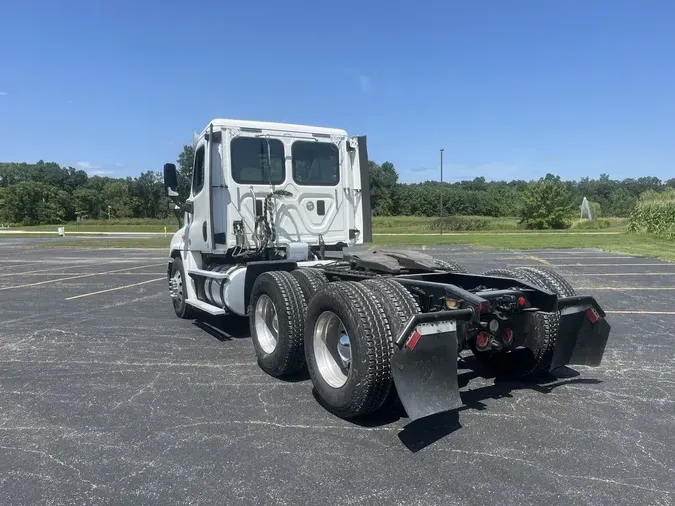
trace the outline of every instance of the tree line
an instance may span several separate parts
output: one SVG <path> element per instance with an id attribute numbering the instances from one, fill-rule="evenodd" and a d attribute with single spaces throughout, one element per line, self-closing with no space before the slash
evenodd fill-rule
<path id="1" fill-rule="evenodd" d="M 78 217 L 82 219 L 121 218 L 166 218 L 169 213 L 163 185 L 163 176 L 160 172 L 147 171 L 134 178 L 113 178 L 94 175 L 90 176 L 84 171 L 50 162 L 40 161 L 34 164 L 20 163 L 0 163 L 0 223 L 25 225 L 54 224 L 75 221 Z"/>
<path id="2" fill-rule="evenodd" d="M 556 218 L 545 220 L 541 216 L 554 214 L 563 215 L 578 211 L 584 196 L 593 203 L 595 213 L 604 216 L 628 217 L 641 194 L 648 191 L 659 192 L 675 187 L 675 178 L 665 181 L 647 176 L 634 179 L 614 180 L 604 173 L 599 179 L 583 178 L 577 181 L 564 181 L 550 174 L 538 181 L 487 181 L 482 177 L 456 182 L 401 183 L 395 166 L 391 162 L 378 163 L 371 161 L 369 165 L 371 205 L 374 216 L 415 215 L 439 217 L 441 197 L 444 215 L 521 216 L 536 228 L 556 228 Z M 34 164 L 22 163 L 0 163 L 0 223 L 22 225 L 55 224 L 74 221 L 78 219 L 133 218 L 161 219 L 173 216 L 167 205 L 161 172 L 148 170 L 136 177 L 116 178 L 88 174 L 84 171 L 50 162 L 40 161 Z M 192 168 L 193 149 L 186 145 L 177 158 L 180 193 L 185 197 L 189 191 Z"/>
<path id="3" fill-rule="evenodd" d="M 443 215 L 469 215 L 499 217 L 506 216 L 519 216 L 525 218 L 533 213 L 533 208 L 549 199 L 552 206 L 562 206 L 566 213 L 570 210 L 578 214 L 584 197 L 593 203 L 594 214 L 609 217 L 628 217 L 642 193 L 649 191 L 661 192 L 669 188 L 675 188 L 675 178 L 665 181 L 649 176 L 619 180 L 612 179 L 605 173 L 597 179 L 585 178 L 575 181 L 564 181 L 558 176 L 549 174 L 537 181 L 516 180 L 512 181 L 486 181 L 484 177 L 450 183 L 431 181 L 408 184 L 398 183 L 398 174 L 393 164 L 386 162 L 380 164 L 370 161 L 371 204 L 374 215 L 382 216 L 397 215 L 421 215 L 431 217 L 440 216 L 442 196 Z"/>

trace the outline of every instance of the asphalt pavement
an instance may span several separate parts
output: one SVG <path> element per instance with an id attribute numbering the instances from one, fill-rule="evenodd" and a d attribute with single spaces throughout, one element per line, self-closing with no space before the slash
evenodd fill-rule
<path id="1" fill-rule="evenodd" d="M 562 505 L 669 505 L 675 503 L 675 264 L 591 250 L 499 251 L 456 246 L 427 248 L 428 254 L 461 262 L 473 273 L 502 266 L 545 265 L 560 271 L 580 292 L 596 296 L 613 328 L 601 367 L 564 369 L 539 384 L 497 382 L 474 373 L 469 356 L 459 374 L 464 408 L 430 426 L 411 425 L 403 412 L 395 411 L 356 423 L 338 419 L 318 405 L 307 376 L 280 382 L 258 369 L 246 321 L 230 317 L 189 321 L 176 318 L 166 288 L 166 252 L 147 250 L 81 250 L 30 248 L 37 239 L 0 239 L 0 504 L 54 504 L 401 505 L 533 504 Z"/>

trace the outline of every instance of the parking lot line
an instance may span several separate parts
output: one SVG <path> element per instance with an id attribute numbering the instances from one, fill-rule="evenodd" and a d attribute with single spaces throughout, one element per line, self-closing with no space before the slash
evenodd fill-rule
<path id="1" fill-rule="evenodd" d="M 0 291 L 36 286 L 45 284 L 74 279 L 110 274 L 131 270 L 162 265 L 166 265 L 163 263 L 157 263 L 155 264 L 151 264 L 114 270 L 80 275 L 66 277 L 57 279 L 19 285 L 14 285 L 7 287 L 0 287 Z"/>
<path id="2" fill-rule="evenodd" d="M 93 273 L 79 272 L 48 272 L 44 273 L 21 273 L 31 277 L 46 276 L 74 276 L 79 275 L 92 274 Z M 120 272 L 115 275 L 122 276 L 130 276 L 153 275 L 162 275 L 166 273 L 160 272 Z"/>
<path id="3" fill-rule="evenodd" d="M 166 279 L 166 275 L 164 277 L 148 280 L 141 282 L 112 288 L 84 294 L 74 296 L 66 298 L 65 300 L 72 300 L 104 293 L 110 292 L 123 289 L 146 284 Z"/>
<path id="4" fill-rule="evenodd" d="M 634 290 L 641 291 L 647 291 L 670 290 L 675 290 L 675 287 L 602 287 L 590 286 L 588 287 L 576 287 L 576 290 L 605 290 L 626 291 L 630 291 Z"/>
<path id="5" fill-rule="evenodd" d="M 572 264 L 555 264 L 555 267 L 590 267 L 599 266 L 603 267 L 608 266 L 663 266 L 661 267 L 670 266 L 675 266 L 675 263 L 667 263 L 662 263 L 598 263 L 584 264 L 580 263 Z"/>
<path id="6" fill-rule="evenodd" d="M 581 276 L 585 277 L 592 276 L 641 276 L 674 276 L 675 272 L 620 272 L 618 273 L 566 273 L 567 276 Z"/>
<path id="7" fill-rule="evenodd" d="M 71 266 L 60 266 L 47 269 L 40 269 L 31 271 L 15 272 L 0 274 L 0 278 L 4 277 L 15 276 L 26 274 L 32 274 L 50 272 L 69 269 L 80 267 L 88 264 L 76 264 Z M 73 273 L 66 273 L 67 275 Z"/>
<path id="8" fill-rule="evenodd" d="M 534 255 L 526 255 L 525 258 L 530 260 L 534 260 L 540 264 L 550 265 L 552 263 L 547 260 L 538 256 Z"/>
<path id="9" fill-rule="evenodd" d="M 537 256 L 546 260 L 561 260 L 584 259 L 613 260 L 611 259 L 634 259 L 640 257 L 626 256 L 617 256 L 595 255 L 566 255 L 560 256 L 552 255 L 548 255 L 544 253 L 538 253 Z M 515 252 L 512 254 L 498 254 L 490 258 L 502 259 L 517 258 L 526 258 L 534 253 L 530 254 L 526 254 Z"/>
<path id="10" fill-rule="evenodd" d="M 662 311 L 654 310 L 656 311 L 644 310 L 603 310 L 607 314 L 633 314 L 656 315 L 675 315 L 675 311 Z"/>

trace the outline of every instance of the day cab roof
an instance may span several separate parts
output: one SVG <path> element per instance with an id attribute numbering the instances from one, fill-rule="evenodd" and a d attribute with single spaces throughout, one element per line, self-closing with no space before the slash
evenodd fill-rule
<path id="1" fill-rule="evenodd" d="M 244 120 L 216 118 L 209 123 L 214 126 L 214 130 L 233 128 L 244 128 L 287 132 L 292 133 L 315 134 L 334 136 L 348 136 L 347 132 L 343 129 L 331 128 L 316 126 L 295 124 L 276 122 L 271 122 Z M 207 126 L 202 133 L 205 133 L 209 127 Z"/>

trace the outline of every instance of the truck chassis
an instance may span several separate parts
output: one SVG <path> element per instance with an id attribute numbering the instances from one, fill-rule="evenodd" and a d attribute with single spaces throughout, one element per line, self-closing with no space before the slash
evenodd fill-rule
<path id="1" fill-rule="evenodd" d="M 338 417 L 349 419 L 388 409 L 399 400 L 412 420 L 461 407 L 456 365 L 460 353 L 469 348 L 478 362 L 497 376 L 525 379 L 537 377 L 564 365 L 599 366 L 611 330 L 603 311 L 592 296 L 578 296 L 566 280 L 552 270 L 537 267 L 489 270 L 480 274 L 470 274 L 461 265 L 436 259 L 415 251 L 373 251 L 360 254 L 344 254 L 341 258 L 312 261 L 264 260 L 247 263 L 244 282 L 239 282 L 230 299 L 240 298 L 244 303 L 259 367 L 271 376 L 282 379 L 307 369 L 320 403 Z M 222 303 L 229 265 L 216 263 L 208 268 L 189 273 L 199 298 L 212 301 L 219 291 Z M 168 270 L 169 286 L 177 316 L 193 318 L 200 302 L 186 300 L 183 284 L 187 281 L 180 254 L 173 257 Z"/>

